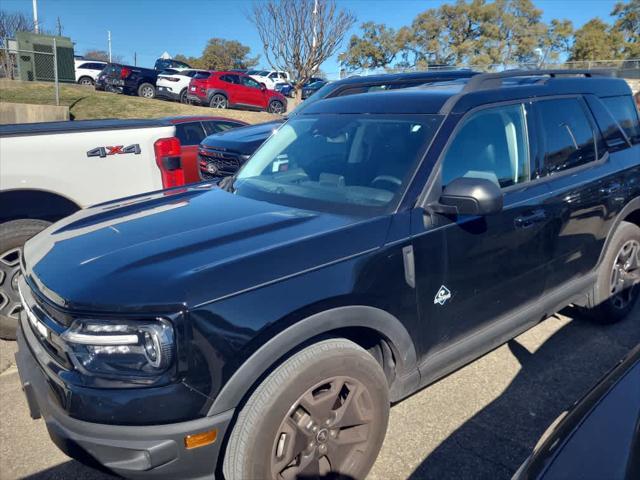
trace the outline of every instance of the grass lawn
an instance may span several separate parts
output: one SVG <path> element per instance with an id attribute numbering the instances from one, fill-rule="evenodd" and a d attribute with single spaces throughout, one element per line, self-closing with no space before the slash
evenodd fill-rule
<path id="1" fill-rule="evenodd" d="M 70 107 L 71 118 L 77 120 L 111 118 L 153 118 L 180 115 L 217 115 L 242 120 L 252 124 L 267 121 L 278 116 L 262 112 L 255 112 L 229 109 L 225 110 L 215 110 L 208 107 L 185 105 L 175 102 L 160 100 L 153 100 L 132 96 L 95 91 L 93 88 L 74 84 L 60 84 L 60 105 Z M 28 82 L 9 80 L 0 80 L 0 101 L 4 102 L 55 105 L 54 84 L 45 82 Z"/>

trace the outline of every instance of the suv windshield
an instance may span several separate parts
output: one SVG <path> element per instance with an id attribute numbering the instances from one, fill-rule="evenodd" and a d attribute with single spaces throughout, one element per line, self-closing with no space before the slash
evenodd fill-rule
<path id="1" fill-rule="evenodd" d="M 231 187 L 236 194 L 274 203 L 315 210 L 364 215 L 384 213 L 395 208 L 426 146 L 430 141 L 442 120 L 441 115 L 378 115 L 362 114 L 350 115 L 327 114 L 315 116 L 299 116 L 290 120 L 265 142 L 240 171 Z"/>

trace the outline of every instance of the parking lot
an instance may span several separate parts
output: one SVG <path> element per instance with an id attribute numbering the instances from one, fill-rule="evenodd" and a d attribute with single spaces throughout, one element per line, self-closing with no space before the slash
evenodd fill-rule
<path id="1" fill-rule="evenodd" d="M 597 326 L 573 317 L 572 313 L 550 318 L 516 339 L 393 407 L 385 443 L 369 478 L 373 480 L 392 479 L 508 479 L 529 453 L 549 424 L 585 392 L 640 340 L 640 310 L 636 310 L 625 322 L 611 326 Z M 4 341 L 0 345 L 2 355 L 0 381 L 0 429 L 1 479 L 106 479 L 111 477 L 85 467 L 62 454 L 48 438 L 44 422 L 31 420 L 20 388 L 16 368 L 10 364 L 16 344 Z"/>

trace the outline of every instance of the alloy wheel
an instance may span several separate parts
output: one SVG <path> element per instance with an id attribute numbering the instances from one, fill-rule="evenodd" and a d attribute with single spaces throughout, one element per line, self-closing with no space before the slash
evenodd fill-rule
<path id="1" fill-rule="evenodd" d="M 80 80 L 80 84 L 85 86 L 89 86 L 94 84 L 93 83 L 90 78 L 85 77 L 81 79 Z"/>
<path id="2" fill-rule="evenodd" d="M 636 240 L 628 240 L 621 248 L 615 260 L 610 281 L 610 287 L 611 301 L 613 306 L 618 309 L 624 309 L 634 300 L 637 293 L 636 286 L 640 280 L 640 243 Z"/>
<path id="3" fill-rule="evenodd" d="M 153 88 L 149 86 L 144 86 L 146 87 L 143 87 L 141 92 L 143 97 L 146 98 L 152 98 L 154 97 L 154 93 Z"/>
<path id="4" fill-rule="evenodd" d="M 338 472 L 347 474 L 358 466 L 358 460 L 364 458 L 373 427 L 372 423 L 377 416 L 370 393 L 362 383 L 352 378 L 342 376 L 338 376 L 323 381 L 308 390 L 292 405 L 277 432 L 272 450 L 271 463 L 272 478 L 287 480 L 299 478 L 312 478 Z"/>
<path id="5" fill-rule="evenodd" d="M 282 103 L 277 101 L 275 101 L 270 104 L 269 110 L 270 112 L 275 114 L 279 114 L 283 113 L 284 109 L 284 107 Z"/>
<path id="6" fill-rule="evenodd" d="M 22 307 L 18 291 L 18 279 L 20 272 L 20 261 L 22 253 L 22 248 L 13 248 L 4 252 L 0 253 L 0 316 L 11 318 L 18 319 Z"/>
<path id="7" fill-rule="evenodd" d="M 227 101 L 225 97 L 223 95 L 217 94 L 211 98 L 210 105 L 212 108 L 225 109 L 227 105 Z"/>

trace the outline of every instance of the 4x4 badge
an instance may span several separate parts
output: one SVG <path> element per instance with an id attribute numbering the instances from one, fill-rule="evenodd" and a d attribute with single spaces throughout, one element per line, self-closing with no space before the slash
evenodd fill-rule
<path id="1" fill-rule="evenodd" d="M 436 295 L 434 299 L 434 304 L 438 304 L 442 306 L 450 299 L 452 295 L 450 291 L 446 286 L 442 285 Z"/>

